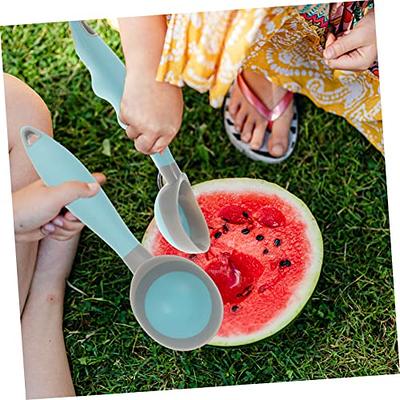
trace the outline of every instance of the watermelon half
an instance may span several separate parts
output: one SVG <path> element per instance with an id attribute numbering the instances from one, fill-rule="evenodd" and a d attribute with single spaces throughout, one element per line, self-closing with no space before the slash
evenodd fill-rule
<path id="1" fill-rule="evenodd" d="M 290 323 L 299 313 L 310 297 L 319 278 L 323 256 L 323 246 L 321 233 L 315 219 L 306 205 L 291 193 L 275 184 L 257 179 L 240 178 L 212 180 L 193 186 L 196 197 L 208 224 L 211 238 L 211 247 L 207 253 L 195 255 L 180 252 L 167 243 L 158 230 L 153 219 L 146 231 L 143 241 L 144 246 L 154 255 L 171 254 L 188 258 L 205 270 L 212 278 L 220 290 L 224 304 L 224 319 L 218 334 L 210 344 L 220 346 L 233 346 L 251 343 L 272 335 Z"/>

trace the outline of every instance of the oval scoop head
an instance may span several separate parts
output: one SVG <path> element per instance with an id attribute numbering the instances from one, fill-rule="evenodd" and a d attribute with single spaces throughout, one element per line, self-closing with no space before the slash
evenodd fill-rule
<path id="1" fill-rule="evenodd" d="M 162 345 L 173 350 L 187 351 L 201 347 L 211 341 L 217 333 L 221 325 L 223 317 L 223 305 L 221 296 L 214 282 L 204 271 L 191 261 L 175 256 L 159 256 L 148 260 L 139 267 L 132 280 L 130 295 L 132 309 L 138 321 L 147 334 Z"/>
<path id="2" fill-rule="evenodd" d="M 181 174 L 173 183 L 168 183 L 160 189 L 155 202 L 154 210 L 157 226 L 161 233 L 168 242 L 177 249 L 186 253 L 203 253 L 209 250 L 210 243 L 209 230 L 203 214 L 197 202 L 190 184 L 185 174 Z"/>

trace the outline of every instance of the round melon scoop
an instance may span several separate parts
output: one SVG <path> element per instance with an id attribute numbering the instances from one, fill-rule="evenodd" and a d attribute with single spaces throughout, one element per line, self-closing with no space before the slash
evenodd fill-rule
<path id="1" fill-rule="evenodd" d="M 139 323 L 149 336 L 164 346 L 176 350 L 189 350 L 197 348 L 209 342 L 215 335 L 221 325 L 223 314 L 222 300 L 219 291 L 210 277 L 194 263 L 179 256 L 152 256 L 137 240 L 127 227 L 102 189 L 92 198 L 79 199 L 67 205 L 68 209 L 111 247 L 118 254 L 133 273 L 130 292 L 131 307 Z M 20 132 L 27 154 L 40 177 L 49 186 L 59 185 L 67 181 L 95 182 L 95 180 L 83 164 L 71 153 L 52 138 L 32 127 L 23 127 Z"/>
<path id="2" fill-rule="evenodd" d="M 187 253 L 202 253 L 208 250 L 210 243 L 207 224 L 194 196 L 187 175 L 181 172 L 168 147 L 162 153 L 152 154 L 151 157 L 167 184 L 159 192 L 155 201 L 154 210 L 158 227 L 168 242 L 176 248 Z M 119 120 L 121 98 L 123 93 L 126 71 L 124 65 L 118 57 L 90 27 L 83 21 L 70 22 L 70 27 L 72 31 L 76 52 L 91 74 L 93 92 L 99 97 L 109 102 L 116 112 L 119 124 L 125 130 L 127 126 Z"/>

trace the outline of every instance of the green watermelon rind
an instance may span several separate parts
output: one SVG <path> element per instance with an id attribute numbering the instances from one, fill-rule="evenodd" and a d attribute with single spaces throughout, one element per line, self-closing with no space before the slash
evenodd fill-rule
<path id="1" fill-rule="evenodd" d="M 313 246 L 312 260 L 302 283 L 293 294 L 285 311 L 257 333 L 249 335 L 226 337 L 221 337 L 217 336 L 208 344 L 220 347 L 245 345 L 256 342 L 271 336 L 280 331 L 294 320 L 299 314 L 310 298 L 315 289 L 321 272 L 323 257 L 323 242 L 321 233 L 317 223 L 311 212 L 305 203 L 294 195 L 276 184 L 259 179 L 245 178 L 224 178 L 204 182 L 192 186 L 195 195 L 214 192 L 220 192 L 225 190 L 228 192 L 257 192 L 271 195 L 275 194 L 283 198 L 298 210 L 307 226 L 307 231 L 309 239 Z M 144 246 L 150 251 L 154 236 L 157 232 L 155 220 L 153 219 L 146 230 L 142 242 Z"/>

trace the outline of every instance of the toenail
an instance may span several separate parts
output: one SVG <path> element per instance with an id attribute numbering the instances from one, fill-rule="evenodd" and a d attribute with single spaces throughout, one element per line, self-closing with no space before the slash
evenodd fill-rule
<path id="1" fill-rule="evenodd" d="M 55 225 L 59 227 L 63 227 L 64 224 L 62 218 L 57 217 L 51 222 Z"/>
<path id="2" fill-rule="evenodd" d="M 283 146 L 280 144 L 275 144 L 272 148 L 272 150 L 273 154 L 279 156 L 283 154 L 284 150 Z"/>
<path id="3" fill-rule="evenodd" d="M 53 224 L 49 223 L 45 225 L 42 229 L 43 229 L 48 232 L 51 233 L 55 231 L 55 226 Z"/>

